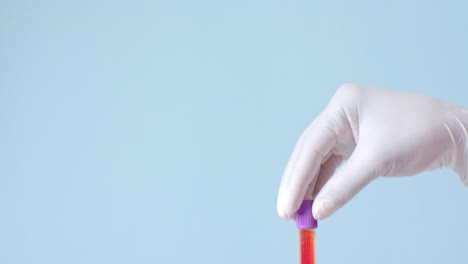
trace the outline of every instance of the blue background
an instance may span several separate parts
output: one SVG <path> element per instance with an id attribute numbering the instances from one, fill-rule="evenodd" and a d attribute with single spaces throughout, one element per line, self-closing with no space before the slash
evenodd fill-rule
<path id="1" fill-rule="evenodd" d="M 298 263 L 298 234 L 293 222 L 280 219 L 276 212 L 276 197 L 281 175 L 298 136 L 326 105 L 341 84 L 351 82 L 431 95 L 467 107 L 468 89 L 468 4 L 464 1 L 95 1 L 0 1 L 0 263 Z M 335 215 L 319 223 L 317 249 L 319 263 L 468 263 L 468 190 L 453 172 L 445 169 L 408 178 L 378 179 Z"/>

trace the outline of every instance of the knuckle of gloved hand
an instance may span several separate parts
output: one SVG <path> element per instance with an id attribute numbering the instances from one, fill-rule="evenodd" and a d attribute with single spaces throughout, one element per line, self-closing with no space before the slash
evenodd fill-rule
<path id="1" fill-rule="evenodd" d="M 359 100 L 362 96 L 364 92 L 365 88 L 365 87 L 359 84 L 353 83 L 346 83 L 342 85 L 337 89 L 337 90 L 334 97 L 340 102 L 355 102 Z"/>

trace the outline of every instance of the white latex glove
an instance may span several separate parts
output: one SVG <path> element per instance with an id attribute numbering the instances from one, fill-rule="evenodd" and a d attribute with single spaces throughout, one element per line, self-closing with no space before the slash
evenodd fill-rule
<path id="1" fill-rule="evenodd" d="M 352 84 L 346 84 L 340 87 L 327 107 L 312 123 L 300 137 L 283 175 L 278 197 L 277 208 L 279 215 L 286 219 L 293 217 L 304 199 L 315 199 L 312 210 L 315 218 L 321 220 L 329 216 L 355 196 L 362 188 L 378 177 L 407 176 L 447 166 L 457 173 L 464 184 L 468 187 L 468 133 L 468 110 L 459 106 L 426 96 Z M 347 160 L 338 171 L 334 173 L 343 160 Z"/>

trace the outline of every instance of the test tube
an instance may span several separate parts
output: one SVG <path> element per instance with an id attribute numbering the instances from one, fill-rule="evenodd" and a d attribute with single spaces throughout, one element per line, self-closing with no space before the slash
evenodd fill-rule
<path id="1" fill-rule="evenodd" d="M 315 249 L 315 228 L 317 228 L 317 220 L 313 218 L 312 212 L 312 208 L 313 200 L 304 200 L 300 208 L 296 214 L 296 225 L 299 230 L 300 252 L 300 264 L 316 264 Z"/>

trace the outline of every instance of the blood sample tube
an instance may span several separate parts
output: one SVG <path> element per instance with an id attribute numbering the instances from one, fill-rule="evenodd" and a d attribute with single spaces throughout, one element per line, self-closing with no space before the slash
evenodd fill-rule
<path id="1" fill-rule="evenodd" d="M 317 220 L 313 218 L 312 212 L 312 208 L 313 200 L 304 200 L 300 208 L 296 214 L 296 225 L 299 230 L 300 250 L 300 264 L 316 264 L 315 251 L 315 232 L 314 230 L 317 226 Z"/>

